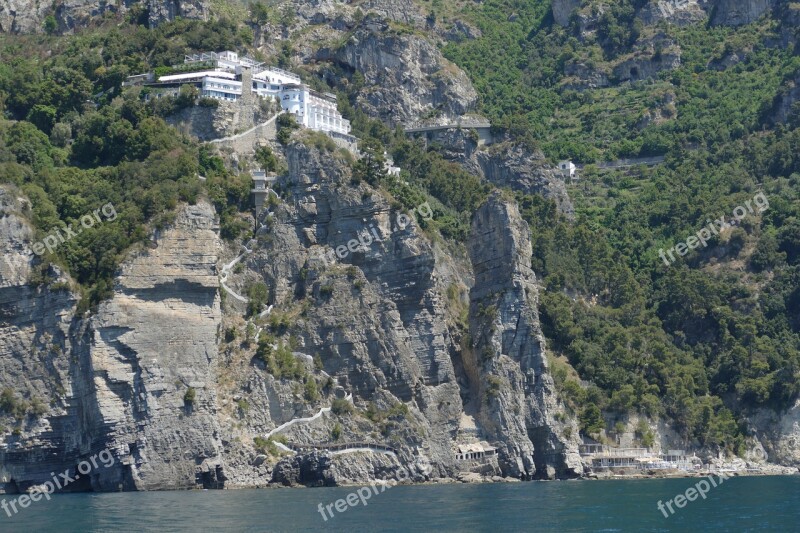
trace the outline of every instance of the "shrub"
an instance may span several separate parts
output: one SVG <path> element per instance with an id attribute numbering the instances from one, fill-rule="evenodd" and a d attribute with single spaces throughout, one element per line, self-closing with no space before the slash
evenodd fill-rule
<path id="1" fill-rule="evenodd" d="M 273 310 L 269 316 L 269 327 L 271 331 L 279 335 L 281 335 L 287 331 L 291 325 L 289 314 Z"/>
<path id="2" fill-rule="evenodd" d="M 39 398 L 34 397 L 30 403 L 31 414 L 35 417 L 39 418 L 40 417 L 47 413 L 48 409 L 46 403 Z"/>
<path id="3" fill-rule="evenodd" d="M 17 398 L 13 390 L 9 388 L 4 388 L 0 394 L 0 411 L 2 411 L 12 415 L 18 419 L 23 419 L 28 408 L 27 402 Z"/>
<path id="4" fill-rule="evenodd" d="M 190 404 L 194 402 L 196 398 L 196 391 L 193 387 L 189 387 L 186 391 L 184 395 L 184 402 L 188 404 Z"/>
<path id="5" fill-rule="evenodd" d="M 353 410 L 353 406 L 348 400 L 342 399 L 337 398 L 332 402 L 331 411 L 338 416 L 342 416 L 352 414 Z"/>
<path id="6" fill-rule="evenodd" d="M 261 282 L 254 282 L 247 290 L 248 303 L 247 308 L 247 316 L 253 316 L 261 312 L 268 299 L 268 289 L 265 283 Z"/>
<path id="7" fill-rule="evenodd" d="M 44 31 L 49 35 L 55 34 L 58 28 L 58 24 L 56 19 L 54 15 L 50 14 L 45 17 L 44 21 L 43 26 Z"/>
<path id="8" fill-rule="evenodd" d="M 292 353 L 291 348 L 281 341 L 276 350 L 272 345 L 273 340 L 270 336 L 259 340 L 259 345 L 255 355 L 266 364 L 267 371 L 277 379 L 299 379 L 305 377 L 307 373 L 304 366 L 297 359 Z"/>
<path id="9" fill-rule="evenodd" d="M 217 99 L 206 97 L 200 97 L 197 103 L 200 107 L 215 108 L 219 107 L 219 102 Z"/>
<path id="10" fill-rule="evenodd" d="M 503 381 L 500 377 L 492 375 L 487 377 L 486 395 L 487 401 L 491 398 L 496 398 L 499 394 L 502 387 Z"/>
<path id="11" fill-rule="evenodd" d="M 332 294 L 334 290 L 334 286 L 332 282 L 328 282 L 320 286 L 320 295 L 324 297 L 328 297 Z"/>
<path id="12" fill-rule="evenodd" d="M 260 436 L 253 437 L 253 443 L 257 452 L 269 455 L 275 457 L 280 456 L 282 452 L 275 443 L 279 442 L 286 445 L 286 438 L 282 435 L 273 435 L 268 438 L 264 438 Z"/>
<path id="13" fill-rule="evenodd" d="M 258 147 L 256 150 L 255 158 L 263 170 L 270 172 L 276 172 L 279 166 L 279 162 L 272 150 L 268 145 Z"/>
<path id="14" fill-rule="evenodd" d="M 307 401 L 311 402 L 315 402 L 319 400 L 320 396 L 316 382 L 313 378 L 309 377 L 305 384 L 304 389 L 304 396 Z"/>

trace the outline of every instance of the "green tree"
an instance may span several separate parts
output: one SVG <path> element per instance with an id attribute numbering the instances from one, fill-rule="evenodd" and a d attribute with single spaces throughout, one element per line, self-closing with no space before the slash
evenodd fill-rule
<path id="1" fill-rule="evenodd" d="M 27 116 L 26 119 L 49 136 L 56 122 L 57 115 L 57 111 L 53 106 L 37 104 L 32 107 Z"/>
<path id="2" fill-rule="evenodd" d="M 355 179 L 361 180 L 365 181 L 371 185 L 376 186 L 385 175 L 385 167 L 384 146 L 378 139 L 370 138 L 361 142 L 359 146 L 362 153 L 361 157 L 353 166 L 353 175 Z"/>
<path id="3" fill-rule="evenodd" d="M 248 287 L 247 294 L 248 299 L 247 312 L 247 316 L 253 316 L 261 312 L 268 299 L 268 289 L 265 283 L 261 282 L 255 282 Z"/>
<path id="4" fill-rule="evenodd" d="M 55 34 L 58 28 L 58 24 L 56 19 L 51 13 L 45 17 L 43 25 L 44 31 L 49 35 Z"/>
<path id="5" fill-rule="evenodd" d="M 255 158 L 263 170 L 270 172 L 275 172 L 278 170 L 279 162 L 272 150 L 268 145 L 260 146 L 256 149 Z"/>
<path id="6" fill-rule="evenodd" d="M 595 434 L 605 427 L 605 423 L 600 410 L 597 405 L 590 403 L 584 409 L 580 416 L 581 430 L 586 434 Z"/>

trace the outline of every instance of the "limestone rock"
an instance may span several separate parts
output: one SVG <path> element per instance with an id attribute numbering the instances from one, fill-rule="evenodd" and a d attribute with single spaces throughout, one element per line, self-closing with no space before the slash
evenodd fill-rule
<path id="1" fill-rule="evenodd" d="M 500 187 L 507 187 L 527 193 L 540 195 L 555 201 L 560 211 L 568 217 L 574 216 L 574 208 L 568 194 L 562 173 L 546 162 L 543 153 L 537 150 L 531 150 L 522 144 L 498 139 L 491 145 L 480 145 L 476 132 L 467 128 L 453 128 L 425 133 L 426 142 L 436 142 L 444 158 L 459 164 L 466 170 Z"/>
<path id="2" fill-rule="evenodd" d="M 358 95 L 358 104 L 371 115 L 393 125 L 408 124 L 433 115 L 444 117 L 458 117 L 474 109 L 477 102 L 477 94 L 466 74 L 443 57 L 437 48 L 426 39 L 417 35 L 394 32 L 386 24 L 368 16 L 343 45 L 337 48 L 323 48 L 316 55 L 317 60 L 332 61 L 350 72 L 362 73 L 365 82 Z"/>
<path id="3" fill-rule="evenodd" d="M 202 481 L 212 485 L 221 480 L 221 447 L 218 424 L 215 417 L 216 403 L 214 376 L 217 359 L 216 335 L 221 316 L 216 269 L 219 240 L 214 208 L 207 201 L 181 209 L 173 226 L 156 236 L 156 247 L 142 252 L 123 263 L 112 299 L 100 305 L 96 315 L 86 325 L 84 355 L 94 377 L 93 399 L 97 415 L 87 417 L 88 431 L 102 438 L 106 447 L 112 447 L 121 460 L 118 468 L 103 471 L 98 480 L 98 488 L 112 489 L 123 478 L 139 489 L 189 488 Z M 196 400 L 186 401 L 184 397 L 189 387 L 195 390 Z M 196 472 L 197 457 L 207 466 Z M 128 462 L 128 471 L 122 468 L 122 461 Z"/>
<path id="4" fill-rule="evenodd" d="M 0 31 L 7 33 L 43 33 L 45 17 L 52 14 L 56 20 L 58 32 L 67 33 L 86 25 L 93 19 L 109 14 L 126 14 L 130 9 L 142 7 L 147 10 L 149 26 L 154 27 L 164 22 L 173 20 L 177 17 L 206 20 L 209 15 L 209 4 L 204 0 L 136 0 L 120 3 L 108 3 L 95 0 L 65 0 L 54 4 L 32 0 L 0 0 Z"/>
<path id="5" fill-rule="evenodd" d="M 475 274 L 475 284 L 470 292 L 470 329 L 472 337 L 471 365 L 478 380 L 477 387 L 481 401 L 478 418 L 499 446 L 500 464 L 504 475 L 519 478 L 567 476 L 580 474 L 582 469 L 577 451 L 577 433 L 575 421 L 570 419 L 556 396 L 545 353 L 545 342 L 538 319 L 538 291 L 535 275 L 529 266 L 532 252 L 528 225 L 520 216 L 516 205 L 497 192 L 477 211 L 473 219 L 471 236 L 468 247 Z M 570 437 L 564 437 L 566 427 L 571 427 Z M 566 422 L 555 421 L 557 412 Z"/>
<path id="6" fill-rule="evenodd" d="M 571 16 L 576 9 L 580 7 L 582 1 L 578 0 L 554 0 L 552 4 L 552 11 L 555 22 L 564 27 L 568 26 Z"/>
<path id="7" fill-rule="evenodd" d="M 717 0 L 714 4 L 713 16 L 710 22 L 714 25 L 738 26 L 753 22 L 772 9 L 777 4 L 777 0 Z"/>
<path id="8" fill-rule="evenodd" d="M 638 15 L 644 24 L 649 25 L 655 25 L 662 21 L 681 26 L 699 23 L 703 21 L 707 18 L 706 8 L 708 3 L 703 0 L 649 0 L 642 8 Z"/>
<path id="9" fill-rule="evenodd" d="M 63 287 L 45 284 L 33 285 L 31 277 L 38 268 L 39 259 L 31 252 L 32 229 L 27 220 L 30 215 L 30 203 L 16 188 L 3 184 L 0 188 L 0 250 L 3 258 L 0 262 L 0 388 L 12 390 L 17 401 L 38 401 L 44 412 L 39 415 L 27 411 L 20 421 L 5 410 L 0 416 L 3 429 L 0 439 L 0 487 L 10 491 L 22 490 L 50 479 L 50 472 L 62 468 L 67 461 L 74 466 L 82 452 L 82 439 L 72 397 L 80 393 L 75 387 L 73 377 L 74 370 L 69 353 L 71 348 L 70 329 L 74 318 L 78 297 L 69 290 L 69 278 L 56 268 L 50 268 L 46 274 Z M 15 428 L 19 434 L 11 434 Z"/>
<path id="10" fill-rule="evenodd" d="M 800 69 L 795 75 L 784 83 L 774 100 L 770 114 L 768 118 L 772 123 L 787 123 L 797 125 L 800 121 Z"/>

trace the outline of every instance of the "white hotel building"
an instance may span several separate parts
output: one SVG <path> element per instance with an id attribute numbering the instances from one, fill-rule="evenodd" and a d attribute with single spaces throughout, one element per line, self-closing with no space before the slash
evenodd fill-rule
<path id="1" fill-rule="evenodd" d="M 207 53 L 185 56 L 184 64 L 198 63 L 200 69 L 196 71 L 162 76 L 148 83 L 155 86 L 169 86 L 178 87 L 184 84 L 195 84 L 199 89 L 202 97 L 233 101 L 243 98 L 243 84 L 245 84 L 245 98 L 252 94 L 278 101 L 284 110 L 294 115 L 299 123 L 310 129 L 348 135 L 350 131 L 350 123 L 338 112 L 335 94 L 317 92 L 302 83 L 300 77 L 293 73 L 274 67 L 269 67 L 231 51 L 218 53 Z M 247 90 L 247 84 L 251 84 L 250 91 Z"/>

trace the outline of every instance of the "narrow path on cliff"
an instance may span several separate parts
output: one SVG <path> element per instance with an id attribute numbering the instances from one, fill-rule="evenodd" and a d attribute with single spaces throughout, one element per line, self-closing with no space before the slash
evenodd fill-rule
<path id="1" fill-rule="evenodd" d="M 345 442 L 333 444 L 312 445 L 308 444 L 299 444 L 289 442 L 284 447 L 296 453 L 312 450 L 326 452 L 333 456 L 351 453 L 370 452 L 397 457 L 397 453 L 395 449 L 389 446 L 364 442 Z"/>
<path id="2" fill-rule="evenodd" d="M 233 297 L 239 301 L 246 304 L 250 302 L 247 298 L 240 295 L 227 286 L 226 283 L 230 269 L 234 266 L 247 255 L 252 252 L 246 246 L 242 246 L 245 250 L 231 262 L 223 266 L 220 275 L 220 285 Z"/>
<path id="3" fill-rule="evenodd" d="M 249 299 L 237 293 L 226 284 L 231 269 L 251 253 L 256 240 L 252 239 L 242 246 L 243 251 L 231 261 L 223 266 L 220 272 L 219 282 L 222 288 L 235 299 L 245 304 L 249 304 Z M 336 450 L 328 450 L 331 455 L 361 452 L 371 452 L 396 456 L 396 452 L 389 447 L 373 446 L 366 443 L 353 443 L 351 447 L 346 443 L 336 446 Z M 322 407 L 318 412 L 311 416 L 292 419 L 278 426 L 264 435 L 266 439 L 297 424 L 310 423 L 320 418 L 326 413 L 331 412 L 331 407 Z M 270 305 L 256 316 L 248 319 L 248 323 L 252 323 L 255 318 L 262 318 L 272 311 L 274 305 Z M 296 453 L 298 451 L 278 441 L 274 441 L 275 445 L 284 452 Z M 254 339 L 258 340 L 264 326 L 257 326 Z M 317 449 L 326 449 L 326 445 L 302 445 Z M 344 399 L 352 403 L 352 394 L 348 393 Z M 296 356 L 301 356 L 311 359 L 308 355 L 292 352 Z"/>
<path id="4" fill-rule="evenodd" d="M 250 134 L 257 129 L 268 125 L 275 122 L 280 113 L 278 113 L 266 121 L 258 124 L 247 130 L 238 134 L 233 135 L 217 139 L 210 140 L 209 143 L 213 144 L 217 144 L 235 140 Z"/>
<path id="5" fill-rule="evenodd" d="M 269 439 L 274 434 L 298 423 L 306 423 L 311 422 L 321 417 L 324 413 L 332 411 L 330 407 L 324 407 L 319 410 L 316 414 L 310 417 L 300 418 L 293 419 L 277 427 L 266 434 L 265 438 Z"/>
<path id="6" fill-rule="evenodd" d="M 355 448 L 350 448 L 339 450 L 329 452 L 331 456 L 360 452 L 372 452 L 381 454 L 386 455 L 397 456 L 396 452 L 373 447 L 353 447 Z"/>

